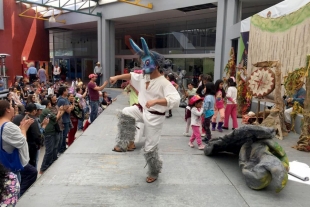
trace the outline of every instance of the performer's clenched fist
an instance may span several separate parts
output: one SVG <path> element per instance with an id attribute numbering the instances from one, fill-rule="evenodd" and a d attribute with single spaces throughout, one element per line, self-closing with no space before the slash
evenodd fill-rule
<path id="1" fill-rule="evenodd" d="M 151 101 L 147 101 L 146 106 L 148 108 L 152 107 L 152 106 L 156 105 L 156 100 L 149 100 Z"/>
<path id="2" fill-rule="evenodd" d="M 115 77 L 110 77 L 110 82 L 111 84 L 115 84 L 117 82 L 117 78 L 114 76 Z"/>

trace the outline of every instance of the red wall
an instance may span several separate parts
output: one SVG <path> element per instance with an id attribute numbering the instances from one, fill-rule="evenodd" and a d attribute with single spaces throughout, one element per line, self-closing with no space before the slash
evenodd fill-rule
<path id="1" fill-rule="evenodd" d="M 6 66 L 7 70 L 6 74 L 11 77 L 8 79 L 10 80 L 9 85 L 11 84 L 14 79 L 16 75 L 22 75 L 22 58 L 24 57 L 28 60 L 49 61 L 49 36 L 48 31 L 44 27 L 44 21 L 30 18 L 20 17 L 19 18 L 19 14 L 26 10 L 25 4 L 17 3 L 13 0 L 3 0 L 4 20 L 4 30 L 0 30 L 0 53 L 6 53 L 11 55 L 6 58 Z M 33 10 L 29 10 L 26 14 L 30 16 L 35 16 L 35 12 Z"/>

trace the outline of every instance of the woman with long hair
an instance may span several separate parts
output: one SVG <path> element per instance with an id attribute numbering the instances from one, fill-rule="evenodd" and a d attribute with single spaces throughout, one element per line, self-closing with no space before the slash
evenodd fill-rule
<path id="1" fill-rule="evenodd" d="M 34 94 L 30 94 L 29 96 L 28 94 L 27 103 L 27 104 L 31 103 L 35 103 L 35 98 Z"/>
<path id="2" fill-rule="evenodd" d="M 216 92 L 215 97 L 215 101 L 214 114 L 212 118 L 212 131 L 215 131 L 216 125 L 218 124 L 218 126 L 217 128 L 219 132 L 223 132 L 222 128 L 225 116 L 224 98 L 226 97 L 226 93 L 223 87 L 224 85 L 224 81 L 220 79 L 216 81 L 215 86 L 215 90 Z M 217 122 L 216 123 L 218 114 L 220 114 L 220 118 L 218 123 Z"/>
<path id="3" fill-rule="evenodd" d="M 225 117 L 223 129 L 224 129 L 228 130 L 229 124 L 229 117 L 231 116 L 233 124 L 233 130 L 237 128 L 238 128 L 237 115 L 237 96 L 238 92 L 236 86 L 235 78 L 234 77 L 230 77 L 228 80 L 228 87 L 226 96 L 227 98 L 227 104 L 225 110 Z"/>

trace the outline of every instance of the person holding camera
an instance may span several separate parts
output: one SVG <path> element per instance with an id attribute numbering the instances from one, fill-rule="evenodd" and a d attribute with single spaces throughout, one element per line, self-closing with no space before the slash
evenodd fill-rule
<path id="1" fill-rule="evenodd" d="M 43 174 L 51 165 L 57 158 L 58 148 L 59 139 L 57 139 L 57 134 L 58 132 L 57 127 L 58 123 L 57 122 L 62 116 L 64 112 L 64 108 L 63 106 L 59 107 L 58 113 L 56 115 L 51 111 L 52 105 L 51 101 L 49 100 L 43 100 L 41 104 L 46 107 L 42 112 L 40 116 L 40 121 L 42 122 L 47 119 L 49 120 L 49 121 L 44 130 L 44 138 L 45 152 L 42 164 L 40 170 L 40 174 Z"/>

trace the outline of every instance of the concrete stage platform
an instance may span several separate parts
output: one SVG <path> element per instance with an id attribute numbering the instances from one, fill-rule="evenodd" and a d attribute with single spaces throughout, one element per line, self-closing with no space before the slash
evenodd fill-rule
<path id="1" fill-rule="evenodd" d="M 97 119 L 49 169 L 36 182 L 19 201 L 17 206 L 22 207 L 82 207 L 125 206 L 129 207 L 144 206 L 175 206 L 179 207 L 186 206 L 218 206 L 223 207 L 246 206 L 257 207 L 270 206 L 293 207 L 309 206 L 310 200 L 310 186 L 295 182 L 289 181 L 286 187 L 281 193 L 277 194 L 270 187 L 261 191 L 254 191 L 247 187 L 238 165 L 238 156 L 224 155 L 212 157 L 203 156 L 203 151 L 197 150 L 197 145 L 192 149 L 187 145 L 189 138 L 182 135 L 185 130 L 184 109 L 180 108 L 173 110 L 173 117 L 165 120 L 165 124 L 160 145 L 160 149 L 164 162 L 163 170 L 158 180 L 150 185 L 145 182 L 146 176 L 145 160 L 141 151 L 142 143 L 137 143 L 137 150 L 133 152 L 117 153 L 112 151 L 117 130 L 117 122 L 116 111 L 128 105 L 128 97 L 122 93 L 116 101 L 103 112 Z M 282 141 L 278 141 L 285 149 L 291 161 L 296 160 L 310 165 L 309 154 L 290 148 L 298 141 L 298 135 L 292 133 Z M 220 132 L 214 132 L 213 137 L 219 136 Z M 110 93 L 116 89 L 110 89 Z"/>

